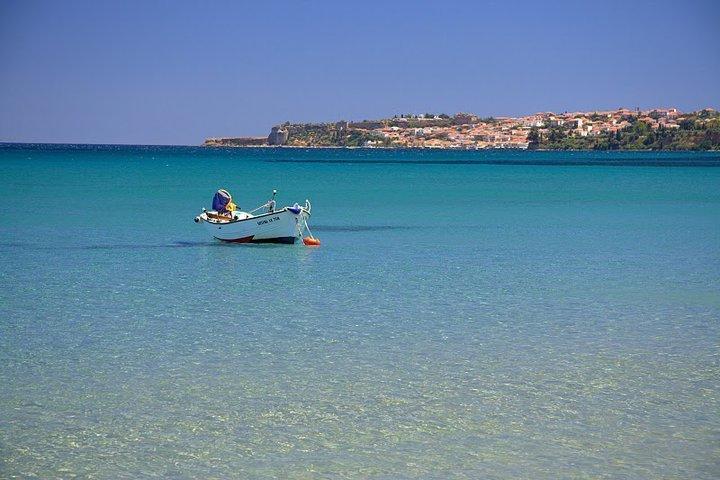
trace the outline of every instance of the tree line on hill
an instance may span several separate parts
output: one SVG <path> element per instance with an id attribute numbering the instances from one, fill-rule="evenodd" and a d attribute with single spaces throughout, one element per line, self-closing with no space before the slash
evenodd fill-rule
<path id="1" fill-rule="evenodd" d="M 630 125 L 615 132 L 606 131 L 595 135 L 580 136 L 572 128 L 556 125 L 543 129 L 533 127 L 528 134 L 529 149 L 568 150 L 714 150 L 720 150 L 720 112 L 705 110 L 700 112 L 685 115 L 680 119 L 676 128 L 669 128 L 661 125 L 653 130 L 650 124 L 632 115 L 626 118 Z"/>

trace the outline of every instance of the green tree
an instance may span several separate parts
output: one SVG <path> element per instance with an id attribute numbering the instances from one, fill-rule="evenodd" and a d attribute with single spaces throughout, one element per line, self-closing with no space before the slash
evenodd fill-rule
<path id="1" fill-rule="evenodd" d="M 538 128 L 534 126 L 530 130 L 528 134 L 527 139 L 529 143 L 528 148 L 531 149 L 536 149 L 540 146 L 541 138 Z"/>
<path id="2" fill-rule="evenodd" d="M 552 126 L 548 131 L 548 137 L 547 135 L 548 140 L 552 145 L 563 140 L 566 136 L 564 132 L 561 127 L 556 126 Z"/>

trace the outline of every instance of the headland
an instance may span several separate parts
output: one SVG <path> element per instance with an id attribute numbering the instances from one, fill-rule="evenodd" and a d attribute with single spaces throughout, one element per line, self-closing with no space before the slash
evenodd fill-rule
<path id="1" fill-rule="evenodd" d="M 710 108 L 684 114 L 675 108 L 658 108 L 647 110 L 620 108 L 616 110 L 565 113 L 542 112 L 520 117 L 480 117 L 470 113 L 444 114 L 403 114 L 380 120 L 342 121 L 327 123 L 284 123 L 274 126 L 267 137 L 231 137 L 207 138 L 202 145 L 209 147 L 324 147 L 479 149 L 613 150 L 720 150 L 720 112 Z"/>

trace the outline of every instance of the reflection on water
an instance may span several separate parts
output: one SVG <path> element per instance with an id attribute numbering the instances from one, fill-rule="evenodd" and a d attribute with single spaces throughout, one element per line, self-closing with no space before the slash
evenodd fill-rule
<path id="1" fill-rule="evenodd" d="M 313 230 L 331 232 L 357 232 L 378 231 L 401 230 L 411 230 L 421 228 L 416 226 L 390 225 L 319 225 L 311 227 Z"/>

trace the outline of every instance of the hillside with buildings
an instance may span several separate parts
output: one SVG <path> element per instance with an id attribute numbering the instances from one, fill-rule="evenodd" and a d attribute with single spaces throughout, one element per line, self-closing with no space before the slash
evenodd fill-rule
<path id="1" fill-rule="evenodd" d="M 497 117 L 481 118 L 473 114 L 459 113 L 452 116 L 441 114 L 401 115 L 386 119 L 369 121 L 307 124 L 293 124 L 289 122 L 273 127 L 268 137 L 242 137 L 208 138 L 203 145 L 211 147 L 260 146 L 400 148 L 481 149 L 559 149 L 632 150 L 720 150 L 720 113 L 710 108 L 695 112 L 683 113 L 674 108 L 641 111 L 622 108 L 610 111 L 552 113 L 546 112 L 520 117 Z"/>

